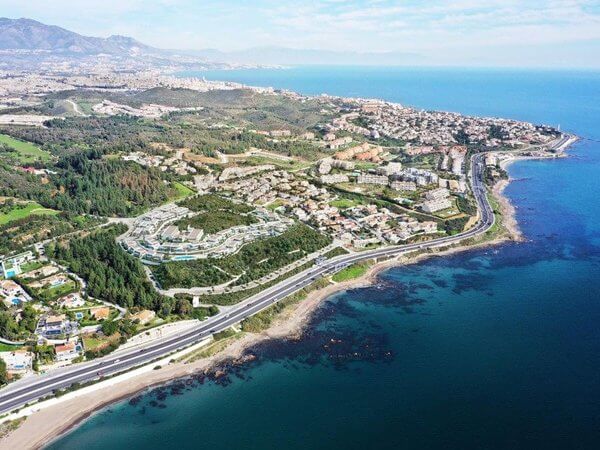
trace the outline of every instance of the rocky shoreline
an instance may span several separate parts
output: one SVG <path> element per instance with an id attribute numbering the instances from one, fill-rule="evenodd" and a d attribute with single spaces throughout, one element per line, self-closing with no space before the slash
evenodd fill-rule
<path id="1" fill-rule="evenodd" d="M 91 392 L 39 410 L 31 415 L 16 429 L 0 440 L 0 449 L 27 448 L 35 449 L 44 447 L 54 440 L 65 434 L 97 412 L 107 406 L 128 398 L 134 402 L 140 397 L 140 393 L 150 388 L 158 388 L 179 379 L 194 379 L 202 384 L 205 380 L 217 381 L 224 375 L 223 368 L 244 364 L 252 360 L 251 351 L 252 347 L 269 340 L 278 339 L 300 339 L 313 314 L 325 299 L 338 292 L 377 284 L 379 274 L 389 268 L 407 264 L 416 264 L 432 256 L 444 256 L 468 250 L 492 246 L 508 241 L 522 241 L 523 237 L 519 229 L 515 216 L 515 208 L 502 193 L 510 180 L 502 180 L 493 187 L 492 191 L 501 208 L 503 233 L 493 239 L 474 244 L 456 246 L 439 252 L 421 254 L 409 259 L 394 259 L 378 263 L 371 267 L 366 274 L 359 278 L 344 282 L 331 284 L 322 289 L 309 293 L 306 299 L 283 311 L 269 329 L 257 334 L 246 333 L 217 354 L 188 363 L 180 362 L 173 362 L 162 368 L 116 383 L 111 380 L 101 383 Z M 512 159 L 504 163 L 508 164 L 516 159 Z"/>

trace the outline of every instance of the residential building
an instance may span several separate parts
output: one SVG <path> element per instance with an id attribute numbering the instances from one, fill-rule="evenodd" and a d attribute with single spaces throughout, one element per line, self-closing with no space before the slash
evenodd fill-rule
<path id="1" fill-rule="evenodd" d="M 53 338 L 57 336 L 77 332 L 77 322 L 70 322 L 63 313 L 59 315 L 50 315 L 40 318 L 36 330 L 36 334 L 46 338 Z"/>
<path id="2" fill-rule="evenodd" d="M 332 160 L 331 163 L 332 167 L 335 168 L 344 170 L 349 171 L 354 170 L 355 165 L 354 162 L 341 160 Z"/>
<path id="3" fill-rule="evenodd" d="M 446 209 L 451 207 L 453 202 L 448 198 L 441 198 L 437 199 L 428 200 L 422 203 L 422 210 L 428 213 L 432 213 Z"/>
<path id="4" fill-rule="evenodd" d="M 320 161 L 317 167 L 317 170 L 320 175 L 324 175 L 329 174 L 332 168 L 331 159 L 327 158 Z"/>
<path id="5" fill-rule="evenodd" d="M 438 232 L 437 231 L 437 223 L 433 221 L 427 221 L 419 223 L 422 230 L 425 234 L 434 233 Z"/>
<path id="6" fill-rule="evenodd" d="M 2 271 L 4 278 L 8 279 L 18 275 L 21 273 L 21 265 L 22 265 L 34 259 L 33 252 L 27 251 L 11 257 L 4 259 L 1 263 Z"/>
<path id="7" fill-rule="evenodd" d="M 55 346 L 55 357 L 56 361 L 70 361 L 76 357 L 80 356 L 81 348 L 76 342 L 72 341 L 64 344 Z"/>
<path id="8" fill-rule="evenodd" d="M 0 298 L 7 307 L 18 306 L 23 303 L 31 300 L 31 297 L 25 292 L 21 286 L 14 281 L 10 279 L 0 280 Z"/>
<path id="9" fill-rule="evenodd" d="M 390 183 L 390 187 L 395 190 L 402 191 L 416 191 L 417 189 L 415 182 L 409 181 L 393 181 Z"/>
<path id="10" fill-rule="evenodd" d="M 322 175 L 319 179 L 321 183 L 325 184 L 329 184 L 344 183 L 349 182 L 349 178 L 347 175 L 343 174 L 331 174 L 329 175 Z"/>
<path id="11" fill-rule="evenodd" d="M 349 136 L 344 136 L 346 137 L 337 138 L 328 142 L 327 147 L 333 150 L 339 149 L 339 148 L 343 146 L 351 143 L 353 139 Z"/>
<path id="12" fill-rule="evenodd" d="M 399 162 L 391 162 L 386 165 L 382 167 L 379 168 L 380 175 L 381 174 L 389 176 L 394 175 L 398 175 L 402 173 L 402 164 Z"/>
<path id="13" fill-rule="evenodd" d="M 75 308 L 80 307 L 85 305 L 85 302 L 79 293 L 71 293 L 59 299 L 58 303 L 60 307 L 69 308 Z"/>
<path id="14" fill-rule="evenodd" d="M 12 375 L 17 374 L 21 375 L 26 373 L 31 372 L 32 368 L 33 357 L 33 353 L 25 351 L 16 351 L 12 352 L 0 352 L 0 357 L 5 363 L 7 372 Z"/>
<path id="15" fill-rule="evenodd" d="M 444 188 L 436 188 L 426 193 L 425 196 L 427 200 L 433 200 L 442 199 L 448 197 L 450 194 L 448 190 Z"/>
<path id="16" fill-rule="evenodd" d="M 356 239 L 353 241 L 353 245 L 358 248 L 364 248 L 370 245 L 373 245 L 378 244 L 381 242 L 379 238 L 375 237 L 370 238 Z"/>
<path id="17" fill-rule="evenodd" d="M 131 315 L 131 320 L 134 321 L 138 320 L 140 324 L 144 325 L 150 322 L 156 317 L 156 313 L 154 311 L 148 310 L 143 310 L 135 314 Z"/>
<path id="18" fill-rule="evenodd" d="M 96 307 L 98 308 L 94 308 L 90 309 L 90 315 L 95 318 L 93 319 L 100 320 L 104 320 L 110 317 L 110 308 L 108 307 Z"/>
<path id="19" fill-rule="evenodd" d="M 274 130 L 269 132 L 269 135 L 272 137 L 290 137 L 291 135 L 291 131 L 286 129 L 282 129 L 280 130 Z"/>
<path id="20" fill-rule="evenodd" d="M 371 174 L 360 174 L 357 178 L 357 184 L 366 184 L 387 185 L 388 183 L 388 178 L 387 176 Z"/>

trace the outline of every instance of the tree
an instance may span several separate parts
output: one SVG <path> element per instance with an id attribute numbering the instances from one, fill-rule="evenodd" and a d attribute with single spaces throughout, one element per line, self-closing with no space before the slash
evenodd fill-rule
<path id="1" fill-rule="evenodd" d="M 470 143 L 470 139 L 469 134 L 462 128 L 456 132 L 453 137 L 455 137 L 454 138 L 458 144 L 466 145 Z"/>
<path id="2" fill-rule="evenodd" d="M 39 364 L 39 362 L 49 362 L 53 360 L 55 354 L 54 347 L 50 345 L 36 345 L 34 348 L 34 352 L 36 356 L 36 360 Z"/>
<path id="3" fill-rule="evenodd" d="M 121 226 L 116 226 L 108 229 L 99 230 L 85 237 L 71 239 L 67 245 L 59 244 L 52 246 L 47 246 L 46 251 L 48 255 L 69 265 L 70 269 L 87 281 L 88 291 L 90 296 L 103 299 L 129 308 L 136 306 L 146 309 L 159 310 L 163 297 L 156 292 L 146 275 L 143 267 L 139 260 L 125 252 L 116 241 L 115 237 L 126 229 Z"/>
<path id="4" fill-rule="evenodd" d="M 8 375 L 5 361 L 1 359 L 0 360 L 0 385 L 5 385 L 8 381 Z"/>
<path id="5" fill-rule="evenodd" d="M 19 327 L 15 320 L 10 312 L 6 311 L 0 311 L 0 336 L 10 340 L 18 339 L 19 335 Z"/>
<path id="6" fill-rule="evenodd" d="M 176 301 L 175 312 L 179 315 L 183 316 L 187 316 L 190 315 L 193 310 L 193 307 L 189 300 L 184 298 L 185 299 L 179 299 Z"/>
<path id="7" fill-rule="evenodd" d="M 106 336 L 110 336 L 114 334 L 118 331 L 118 323 L 115 321 L 106 320 L 102 322 L 101 329 L 104 335 Z"/>
<path id="8" fill-rule="evenodd" d="M 37 314 L 35 309 L 31 305 L 27 303 L 23 308 L 21 315 L 21 320 L 19 324 L 20 327 L 23 331 L 34 332 L 36 328 L 37 324 Z"/>
<path id="9" fill-rule="evenodd" d="M 123 319 L 119 321 L 119 326 L 118 330 L 122 335 L 122 337 L 129 337 L 135 334 L 137 330 L 137 324 L 132 321 L 129 319 Z"/>

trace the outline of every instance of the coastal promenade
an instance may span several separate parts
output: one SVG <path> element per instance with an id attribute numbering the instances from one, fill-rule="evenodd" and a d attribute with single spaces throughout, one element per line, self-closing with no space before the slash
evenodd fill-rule
<path id="1" fill-rule="evenodd" d="M 456 235 L 419 243 L 386 247 L 359 253 L 344 255 L 329 259 L 281 282 L 251 297 L 225 312 L 211 318 L 184 332 L 169 336 L 159 342 L 155 342 L 143 348 L 119 351 L 102 358 L 60 369 L 54 372 L 20 380 L 0 391 L 0 414 L 7 413 L 26 404 L 51 395 L 54 391 L 68 387 L 76 383 L 84 383 L 131 369 L 154 361 L 194 344 L 247 318 L 313 283 L 318 279 L 329 275 L 351 264 L 366 260 L 392 258 L 410 252 L 449 246 L 485 233 L 494 225 L 495 216 L 487 197 L 486 187 L 483 183 L 484 161 L 485 153 L 474 155 L 471 159 L 471 168 L 469 176 L 472 191 L 478 205 L 478 221 L 471 229 Z M 560 151 L 572 142 L 573 136 L 564 135 L 552 143 L 550 149 Z"/>

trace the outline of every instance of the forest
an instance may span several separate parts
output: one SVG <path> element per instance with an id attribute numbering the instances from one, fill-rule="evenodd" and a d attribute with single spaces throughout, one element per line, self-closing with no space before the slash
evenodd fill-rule
<path id="1" fill-rule="evenodd" d="M 198 229 L 202 229 L 205 234 L 211 234 L 235 226 L 256 224 L 257 220 L 254 215 L 248 214 L 254 209 L 251 206 L 235 202 L 220 196 L 213 194 L 209 194 L 200 196 L 191 197 L 178 204 L 200 213 L 191 217 L 181 219 L 174 223 L 182 230 L 187 229 L 188 226 Z"/>
<path id="2" fill-rule="evenodd" d="M 126 253 L 115 240 L 117 236 L 125 231 L 125 226 L 119 225 L 95 231 L 84 237 L 75 237 L 66 242 L 51 243 L 47 245 L 46 252 L 49 257 L 54 258 L 68 266 L 70 270 L 82 277 L 88 283 L 88 294 L 92 297 L 97 298 L 129 308 L 137 306 L 161 312 L 164 298 L 158 294 L 149 281 L 139 260 Z"/>
<path id="3" fill-rule="evenodd" d="M 154 168 L 144 168 L 135 163 L 123 160 L 102 158 L 102 153 L 96 149 L 62 157 L 57 163 L 55 169 L 44 182 L 40 183 L 40 179 L 36 176 L 20 171 L 8 166 L 0 164 L 0 195 L 9 196 L 36 201 L 45 207 L 70 212 L 106 216 L 127 216 L 139 213 L 148 207 L 157 205 L 166 201 L 173 192 L 164 182 L 159 171 Z"/>

